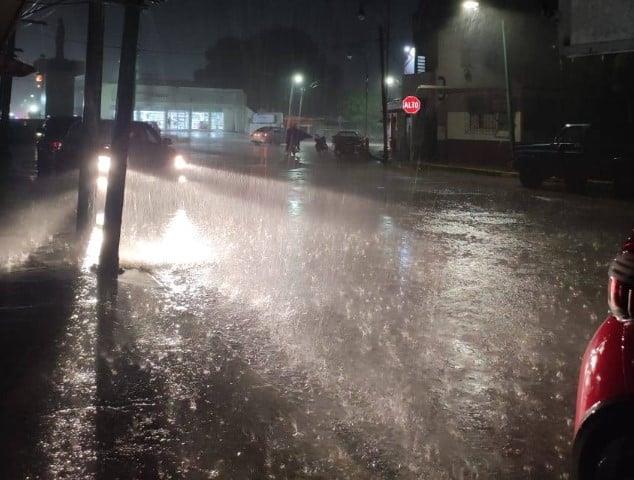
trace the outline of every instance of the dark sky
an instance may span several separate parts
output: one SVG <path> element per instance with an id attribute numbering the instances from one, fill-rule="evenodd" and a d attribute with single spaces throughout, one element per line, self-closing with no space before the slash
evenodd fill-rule
<path id="1" fill-rule="evenodd" d="M 365 0 L 368 20 L 361 22 L 357 19 L 359 0 L 168 0 L 165 4 L 143 11 L 140 37 L 140 65 L 144 74 L 171 79 L 192 79 L 194 70 L 204 65 L 204 50 L 217 39 L 225 35 L 245 36 L 274 25 L 294 26 L 309 32 L 332 58 L 333 62 L 345 64 L 345 44 L 363 42 L 376 43 L 378 18 L 384 0 Z M 22 57 L 29 62 L 42 54 L 52 55 L 57 17 L 64 18 L 67 32 L 66 57 L 82 59 L 84 55 L 86 32 L 86 5 L 75 5 L 59 8 L 44 18 L 50 25 L 23 27 L 18 34 L 18 44 L 24 51 Z M 394 62 L 402 60 L 398 55 L 411 37 L 410 18 L 419 0 L 392 0 L 392 33 Z M 121 7 L 111 5 L 107 7 L 106 64 L 106 76 L 111 77 L 115 74 L 121 30 Z"/>

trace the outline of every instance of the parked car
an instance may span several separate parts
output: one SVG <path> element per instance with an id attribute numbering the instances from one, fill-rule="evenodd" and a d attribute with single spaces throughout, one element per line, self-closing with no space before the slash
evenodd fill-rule
<path id="1" fill-rule="evenodd" d="M 367 141 L 355 131 L 349 130 L 343 130 L 336 133 L 333 137 L 334 152 L 337 156 L 346 155 L 357 155 L 367 150 Z"/>
<path id="2" fill-rule="evenodd" d="M 565 182 L 568 190 L 580 193 L 584 191 L 588 178 L 594 178 L 614 181 L 615 189 L 618 194 L 626 195 L 634 191 L 634 129 L 630 126 L 603 126 L 588 124 L 567 124 L 550 143 L 517 146 L 514 167 L 518 171 L 521 184 L 528 188 L 537 188 L 546 180 L 552 177 L 562 178 Z"/>
<path id="3" fill-rule="evenodd" d="M 48 117 L 40 128 L 35 133 L 36 140 L 37 162 L 38 172 L 42 174 L 54 171 L 58 168 L 59 157 L 63 144 L 63 139 L 71 128 L 75 125 L 81 124 L 82 117 Z"/>
<path id="4" fill-rule="evenodd" d="M 578 480 L 615 480 L 634 478 L 634 231 L 609 268 L 608 293 L 609 315 L 590 340 L 582 360 L 578 385 L 574 431 L 574 460 Z"/>
<path id="5" fill-rule="evenodd" d="M 160 133 L 149 123 L 134 121 L 131 127 L 128 162 L 132 167 L 149 170 L 175 172 L 183 169 L 186 165 L 185 157 L 174 149 L 171 145 L 171 139 L 161 137 Z M 62 148 L 60 152 L 60 162 L 68 168 L 75 168 L 79 165 L 79 161 L 85 153 L 85 130 L 83 124 L 78 124 L 70 130 L 64 139 Z M 100 142 L 103 150 L 99 153 L 100 170 L 107 170 L 106 165 L 110 164 L 110 149 L 114 120 L 103 120 L 100 124 Z"/>
<path id="6" fill-rule="evenodd" d="M 25 119 L 9 118 L 9 133 L 10 143 L 16 145 L 33 145 L 37 143 L 38 137 L 37 132 L 41 132 L 44 120 L 38 119 Z"/>
<path id="7" fill-rule="evenodd" d="M 281 127 L 266 126 L 256 129 L 251 135 L 251 141 L 257 144 L 269 143 L 279 145 L 283 142 L 284 138 L 284 131 Z"/>

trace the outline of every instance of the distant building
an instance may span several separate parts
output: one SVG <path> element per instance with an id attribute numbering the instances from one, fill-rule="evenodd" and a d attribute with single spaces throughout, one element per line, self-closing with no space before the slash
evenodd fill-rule
<path id="1" fill-rule="evenodd" d="M 284 114 L 280 112 L 259 112 L 257 113 L 253 113 L 251 116 L 247 133 L 251 134 L 258 129 L 264 127 L 283 127 L 284 118 Z"/>
<path id="2" fill-rule="evenodd" d="M 202 87 L 189 82 L 162 82 L 146 80 L 138 80 L 136 90 L 134 120 L 153 122 L 157 124 L 161 130 L 175 132 L 196 132 L 219 131 L 244 133 L 248 126 L 248 110 L 245 93 L 238 89 L 222 89 Z M 117 89 L 117 83 L 104 83 L 102 94 L 102 118 L 109 119 L 115 117 Z M 75 107 L 76 113 L 81 114 L 83 99 L 83 81 L 77 82 Z"/>
<path id="3" fill-rule="evenodd" d="M 413 44 L 416 54 L 414 69 L 410 66 L 402 81 L 402 95 L 416 95 L 422 100 L 423 108 L 415 117 L 404 116 L 397 101 L 390 107 L 390 132 L 400 153 L 409 152 L 410 139 L 418 158 L 501 167 L 508 165 L 511 157 L 508 139 L 509 133 L 501 26 L 504 18 L 508 37 L 515 136 L 516 142 L 531 142 L 552 137 L 562 123 L 561 81 L 557 50 L 552 49 L 558 39 L 555 21 L 527 8 L 511 12 L 482 7 L 482 11 L 468 12 L 461 8 L 461 2 L 421 2 L 420 10 L 413 17 Z"/>
<path id="4" fill-rule="evenodd" d="M 63 21 L 59 18 L 56 32 L 55 47 L 55 57 L 51 58 L 41 57 L 35 61 L 34 66 L 37 72 L 36 81 L 38 88 L 43 88 L 43 93 L 41 97 L 41 102 L 44 106 L 44 115 L 49 116 L 73 116 L 73 92 L 75 79 L 84 73 L 84 62 L 71 60 L 65 58 L 65 29 Z M 40 108 L 34 103 L 33 108 Z"/>

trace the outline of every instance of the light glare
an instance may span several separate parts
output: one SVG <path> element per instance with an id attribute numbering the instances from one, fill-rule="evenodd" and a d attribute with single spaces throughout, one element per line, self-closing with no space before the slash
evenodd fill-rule
<path id="1" fill-rule="evenodd" d="M 465 0 L 462 4 L 463 9 L 470 12 L 474 12 L 478 10 L 479 8 L 479 2 L 474 0 Z"/>
<path id="2" fill-rule="evenodd" d="M 107 178 L 103 176 L 99 176 L 97 179 L 97 186 L 99 191 L 102 192 L 106 192 L 107 190 L 108 182 Z"/>
<path id="3" fill-rule="evenodd" d="M 175 169 L 180 170 L 184 169 L 185 168 L 187 164 L 183 156 L 181 155 L 176 155 L 174 158 L 174 165 Z"/>
<path id="4" fill-rule="evenodd" d="M 101 173 L 105 174 L 109 172 L 111 164 L 111 157 L 107 155 L 99 155 L 98 158 L 98 171 Z"/>

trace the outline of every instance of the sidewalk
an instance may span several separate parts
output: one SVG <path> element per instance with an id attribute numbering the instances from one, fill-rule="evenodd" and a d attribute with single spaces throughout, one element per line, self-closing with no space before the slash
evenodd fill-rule
<path id="1" fill-rule="evenodd" d="M 505 177 L 509 177 L 513 178 L 518 176 L 517 172 L 509 168 L 507 169 L 482 166 L 477 166 L 462 164 L 459 162 L 453 163 L 443 163 L 442 161 L 434 162 L 422 162 L 419 166 L 406 162 L 399 161 L 398 159 L 393 159 L 390 152 L 389 166 L 396 169 L 415 173 L 418 168 L 427 168 L 447 171 L 467 173 L 491 176 Z M 377 160 L 381 160 L 383 154 L 382 149 L 382 145 L 374 143 L 370 145 L 370 155 Z"/>

